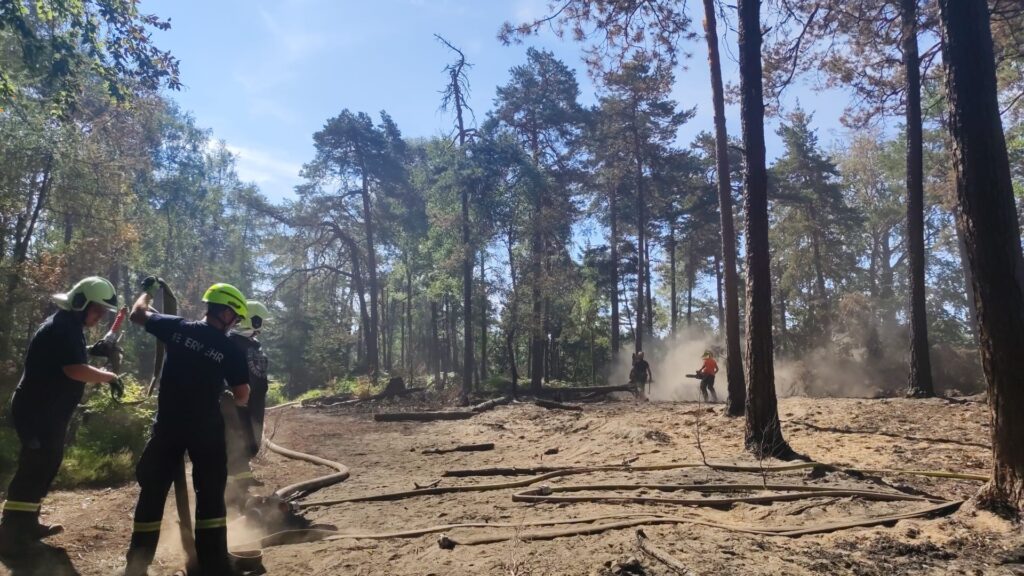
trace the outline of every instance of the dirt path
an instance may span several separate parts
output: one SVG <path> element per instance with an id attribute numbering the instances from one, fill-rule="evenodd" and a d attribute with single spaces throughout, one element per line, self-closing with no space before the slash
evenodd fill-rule
<path id="1" fill-rule="evenodd" d="M 743 423 L 692 403 L 636 403 L 628 402 L 589 405 L 583 413 L 549 411 L 530 405 L 505 406 L 464 421 L 428 423 L 374 423 L 367 413 L 291 408 L 269 418 L 268 429 L 276 443 L 345 463 L 352 469 L 352 478 L 306 499 L 320 500 L 403 490 L 438 480 L 446 470 L 461 468 L 600 465 L 635 459 L 634 466 L 701 461 L 695 435 L 700 417 L 702 449 L 710 462 L 759 465 L 741 449 Z M 644 527 L 649 539 L 698 574 L 1014 574 L 1024 560 L 1024 536 L 1018 527 L 969 506 L 946 518 L 902 520 L 893 525 L 794 538 L 750 535 L 690 524 Z M 530 529 L 480 528 L 451 530 L 452 538 L 502 534 L 513 536 L 508 542 L 443 550 L 437 544 L 438 534 L 398 540 L 346 540 L 275 547 L 266 551 L 265 564 L 270 574 L 461 575 L 552 575 L 671 574 L 666 567 L 638 551 L 634 528 L 546 541 L 524 542 L 514 536 Z M 986 474 L 989 460 L 986 405 L 938 400 L 877 400 L 787 398 L 779 404 L 785 432 L 793 447 L 819 461 L 870 469 L 899 468 L 954 470 Z M 693 514 L 719 522 L 766 526 L 803 525 L 904 512 L 920 504 L 907 502 L 871 502 L 846 497 L 732 506 L 727 510 L 685 508 L 661 504 L 576 503 L 532 504 L 513 502 L 509 489 L 310 508 L 306 516 L 349 533 L 386 532 L 461 522 L 519 523 L 626 513 Z M 51 543 L 66 550 L 68 560 L 81 575 L 110 574 L 119 563 L 128 541 L 135 487 L 55 494 L 44 507 L 48 519 L 64 523 L 69 531 Z M 978 488 L 977 482 L 892 475 L 858 477 L 836 472 L 817 477 L 805 471 L 763 475 L 719 472 L 704 467 L 656 472 L 609 472 L 551 479 L 550 486 L 601 484 L 759 483 L 795 484 L 915 493 L 946 499 L 968 499 Z M 322 468 L 264 453 L 258 462 L 257 473 L 269 489 L 327 472 Z M 427 455 L 423 449 L 493 441 L 494 451 Z M 163 546 L 154 575 L 168 574 L 178 561 L 171 546 Z M 503 482 L 510 477 L 443 478 L 441 486 Z M 33 573 L 0 567 L 0 575 Z M 174 526 L 168 525 L 164 540 L 173 540 Z"/>

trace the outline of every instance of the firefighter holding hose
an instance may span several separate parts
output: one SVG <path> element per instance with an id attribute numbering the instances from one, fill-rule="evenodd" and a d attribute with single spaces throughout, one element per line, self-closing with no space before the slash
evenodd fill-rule
<path id="1" fill-rule="evenodd" d="M 124 386 L 118 374 L 89 365 L 84 330 L 97 325 L 109 312 L 117 310 L 117 296 L 113 285 L 102 277 L 87 277 L 74 285 L 70 291 L 52 296 L 59 309 L 41 324 L 30 341 L 24 363 L 24 369 L 11 403 L 14 424 L 21 445 L 16 471 L 9 486 L 0 524 L 0 554 L 13 555 L 30 553 L 38 540 L 63 532 L 63 526 L 41 524 L 39 520 L 41 501 L 47 495 L 61 465 L 68 427 L 72 416 L 83 395 L 85 382 L 108 383 L 115 400 L 123 396 Z M 99 350 L 99 342 L 91 348 Z"/>
<path id="2" fill-rule="evenodd" d="M 143 292 L 135 303 L 130 318 L 167 345 L 167 355 L 162 372 L 157 411 L 151 435 L 136 470 L 140 489 L 130 547 L 127 554 L 126 576 L 144 576 L 155 555 L 167 493 L 187 451 L 193 465 L 193 479 L 196 497 L 195 541 L 200 573 L 205 576 L 234 574 L 227 555 L 226 515 L 224 496 L 227 472 L 224 425 L 218 401 L 226 384 L 233 394 L 239 419 L 249 424 L 248 400 L 250 391 L 245 357 L 229 339 L 227 333 L 248 315 L 245 298 L 236 287 L 221 283 L 211 285 L 202 298 L 207 307 L 204 319 L 197 321 L 156 313 L 150 307 L 153 295 L 163 281 L 150 276 L 143 283 Z M 247 448 L 252 455 L 259 449 L 251 435 Z"/>
<path id="3" fill-rule="evenodd" d="M 221 397 L 221 408 L 227 425 L 228 471 L 228 483 L 226 497 L 228 504 L 240 506 L 244 503 L 249 487 L 259 485 L 251 470 L 250 461 L 252 456 L 248 447 L 250 435 L 259 443 L 262 433 L 268 388 L 268 360 L 257 337 L 265 328 L 269 317 L 269 311 L 265 305 L 255 300 L 247 300 L 248 314 L 228 336 L 244 356 L 247 362 L 250 393 L 248 404 L 251 418 L 251 431 L 243 429 L 244 423 L 233 415 L 233 404 L 226 394 Z"/>

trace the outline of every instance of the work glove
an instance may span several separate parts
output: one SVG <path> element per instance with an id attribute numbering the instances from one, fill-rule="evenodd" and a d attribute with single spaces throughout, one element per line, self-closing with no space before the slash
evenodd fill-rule
<path id="1" fill-rule="evenodd" d="M 123 399 L 125 391 L 125 384 L 122 376 L 119 375 L 108 383 L 110 390 L 111 397 L 114 401 L 119 402 Z"/>
<path id="2" fill-rule="evenodd" d="M 142 281 L 141 286 L 142 290 L 150 296 L 155 297 L 157 290 L 164 285 L 164 281 L 162 279 L 155 276 L 148 276 Z"/>

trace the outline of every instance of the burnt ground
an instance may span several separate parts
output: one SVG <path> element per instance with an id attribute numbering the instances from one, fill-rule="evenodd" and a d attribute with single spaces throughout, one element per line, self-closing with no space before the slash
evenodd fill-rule
<path id="1" fill-rule="evenodd" d="M 638 403 L 630 400 L 587 405 L 583 412 L 550 411 L 528 404 L 500 407 L 467 420 L 429 423 L 375 423 L 368 412 L 336 408 L 290 408 L 268 416 L 267 432 L 280 445 L 341 462 L 351 467 L 351 478 L 306 498 L 310 501 L 406 490 L 442 479 L 441 486 L 503 482 L 523 477 L 441 478 L 445 470 L 489 467 L 580 466 L 621 463 L 635 458 L 634 466 L 702 461 L 696 435 L 700 423 L 700 446 L 709 462 L 763 466 L 781 463 L 757 460 L 742 450 L 743 421 L 722 416 L 720 408 L 692 403 Z M 696 574 L 878 575 L 945 574 L 1024 574 L 1024 533 L 1019 525 L 977 509 L 968 501 L 959 511 L 942 517 L 901 520 L 895 524 L 798 537 L 752 535 L 687 523 L 643 527 L 648 537 Z M 436 533 L 407 539 L 359 539 L 286 545 L 265 550 L 268 573 L 292 576 L 339 574 L 392 575 L 553 575 L 672 574 L 664 565 L 638 551 L 635 527 L 544 541 L 524 541 L 518 536 L 539 529 L 520 526 L 516 528 L 462 528 L 446 533 L 455 540 L 505 534 L 509 541 L 441 550 Z M 793 448 L 817 461 L 863 469 L 942 470 L 986 474 L 990 460 L 987 405 L 975 401 L 789 398 L 779 401 L 784 431 Z M 653 504 L 597 502 L 531 504 L 511 501 L 512 489 L 436 495 L 392 501 L 351 503 L 309 508 L 306 517 L 355 534 L 377 533 L 464 522 L 520 524 L 546 519 L 564 519 L 627 513 L 650 513 L 694 517 L 725 524 L 798 527 L 908 512 L 921 507 L 919 502 L 872 502 L 853 497 L 827 497 L 766 504 L 737 504 L 727 509 Z M 44 568 L 0 564 L 0 574 L 110 574 L 120 565 L 129 538 L 135 486 L 111 489 L 56 492 L 44 504 L 45 518 L 66 525 L 68 532 L 52 539 L 51 563 Z M 550 479 L 548 485 L 725 483 L 798 484 L 925 495 L 948 500 L 970 500 L 980 482 L 880 473 L 867 474 L 794 472 L 736 473 L 698 467 L 654 472 L 604 472 Z M 256 472 L 266 490 L 327 473 L 322 467 L 265 453 L 258 458 Z M 149 574 L 170 574 L 179 564 L 173 511 L 168 507 L 158 563 Z M 427 455 L 423 449 L 493 441 L 493 451 Z M 675 497 L 679 494 L 647 491 L 645 495 Z M 234 531 L 235 542 L 251 537 Z"/>

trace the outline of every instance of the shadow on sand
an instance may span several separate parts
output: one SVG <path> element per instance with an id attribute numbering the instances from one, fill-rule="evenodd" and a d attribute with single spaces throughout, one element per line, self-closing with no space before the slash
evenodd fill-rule
<path id="1" fill-rule="evenodd" d="M 40 543 L 33 546 L 30 552 L 22 555 L 12 556 L 0 556 L 0 566 L 6 567 L 10 572 L 11 576 L 79 576 L 79 572 L 74 567 L 65 549 Z"/>

